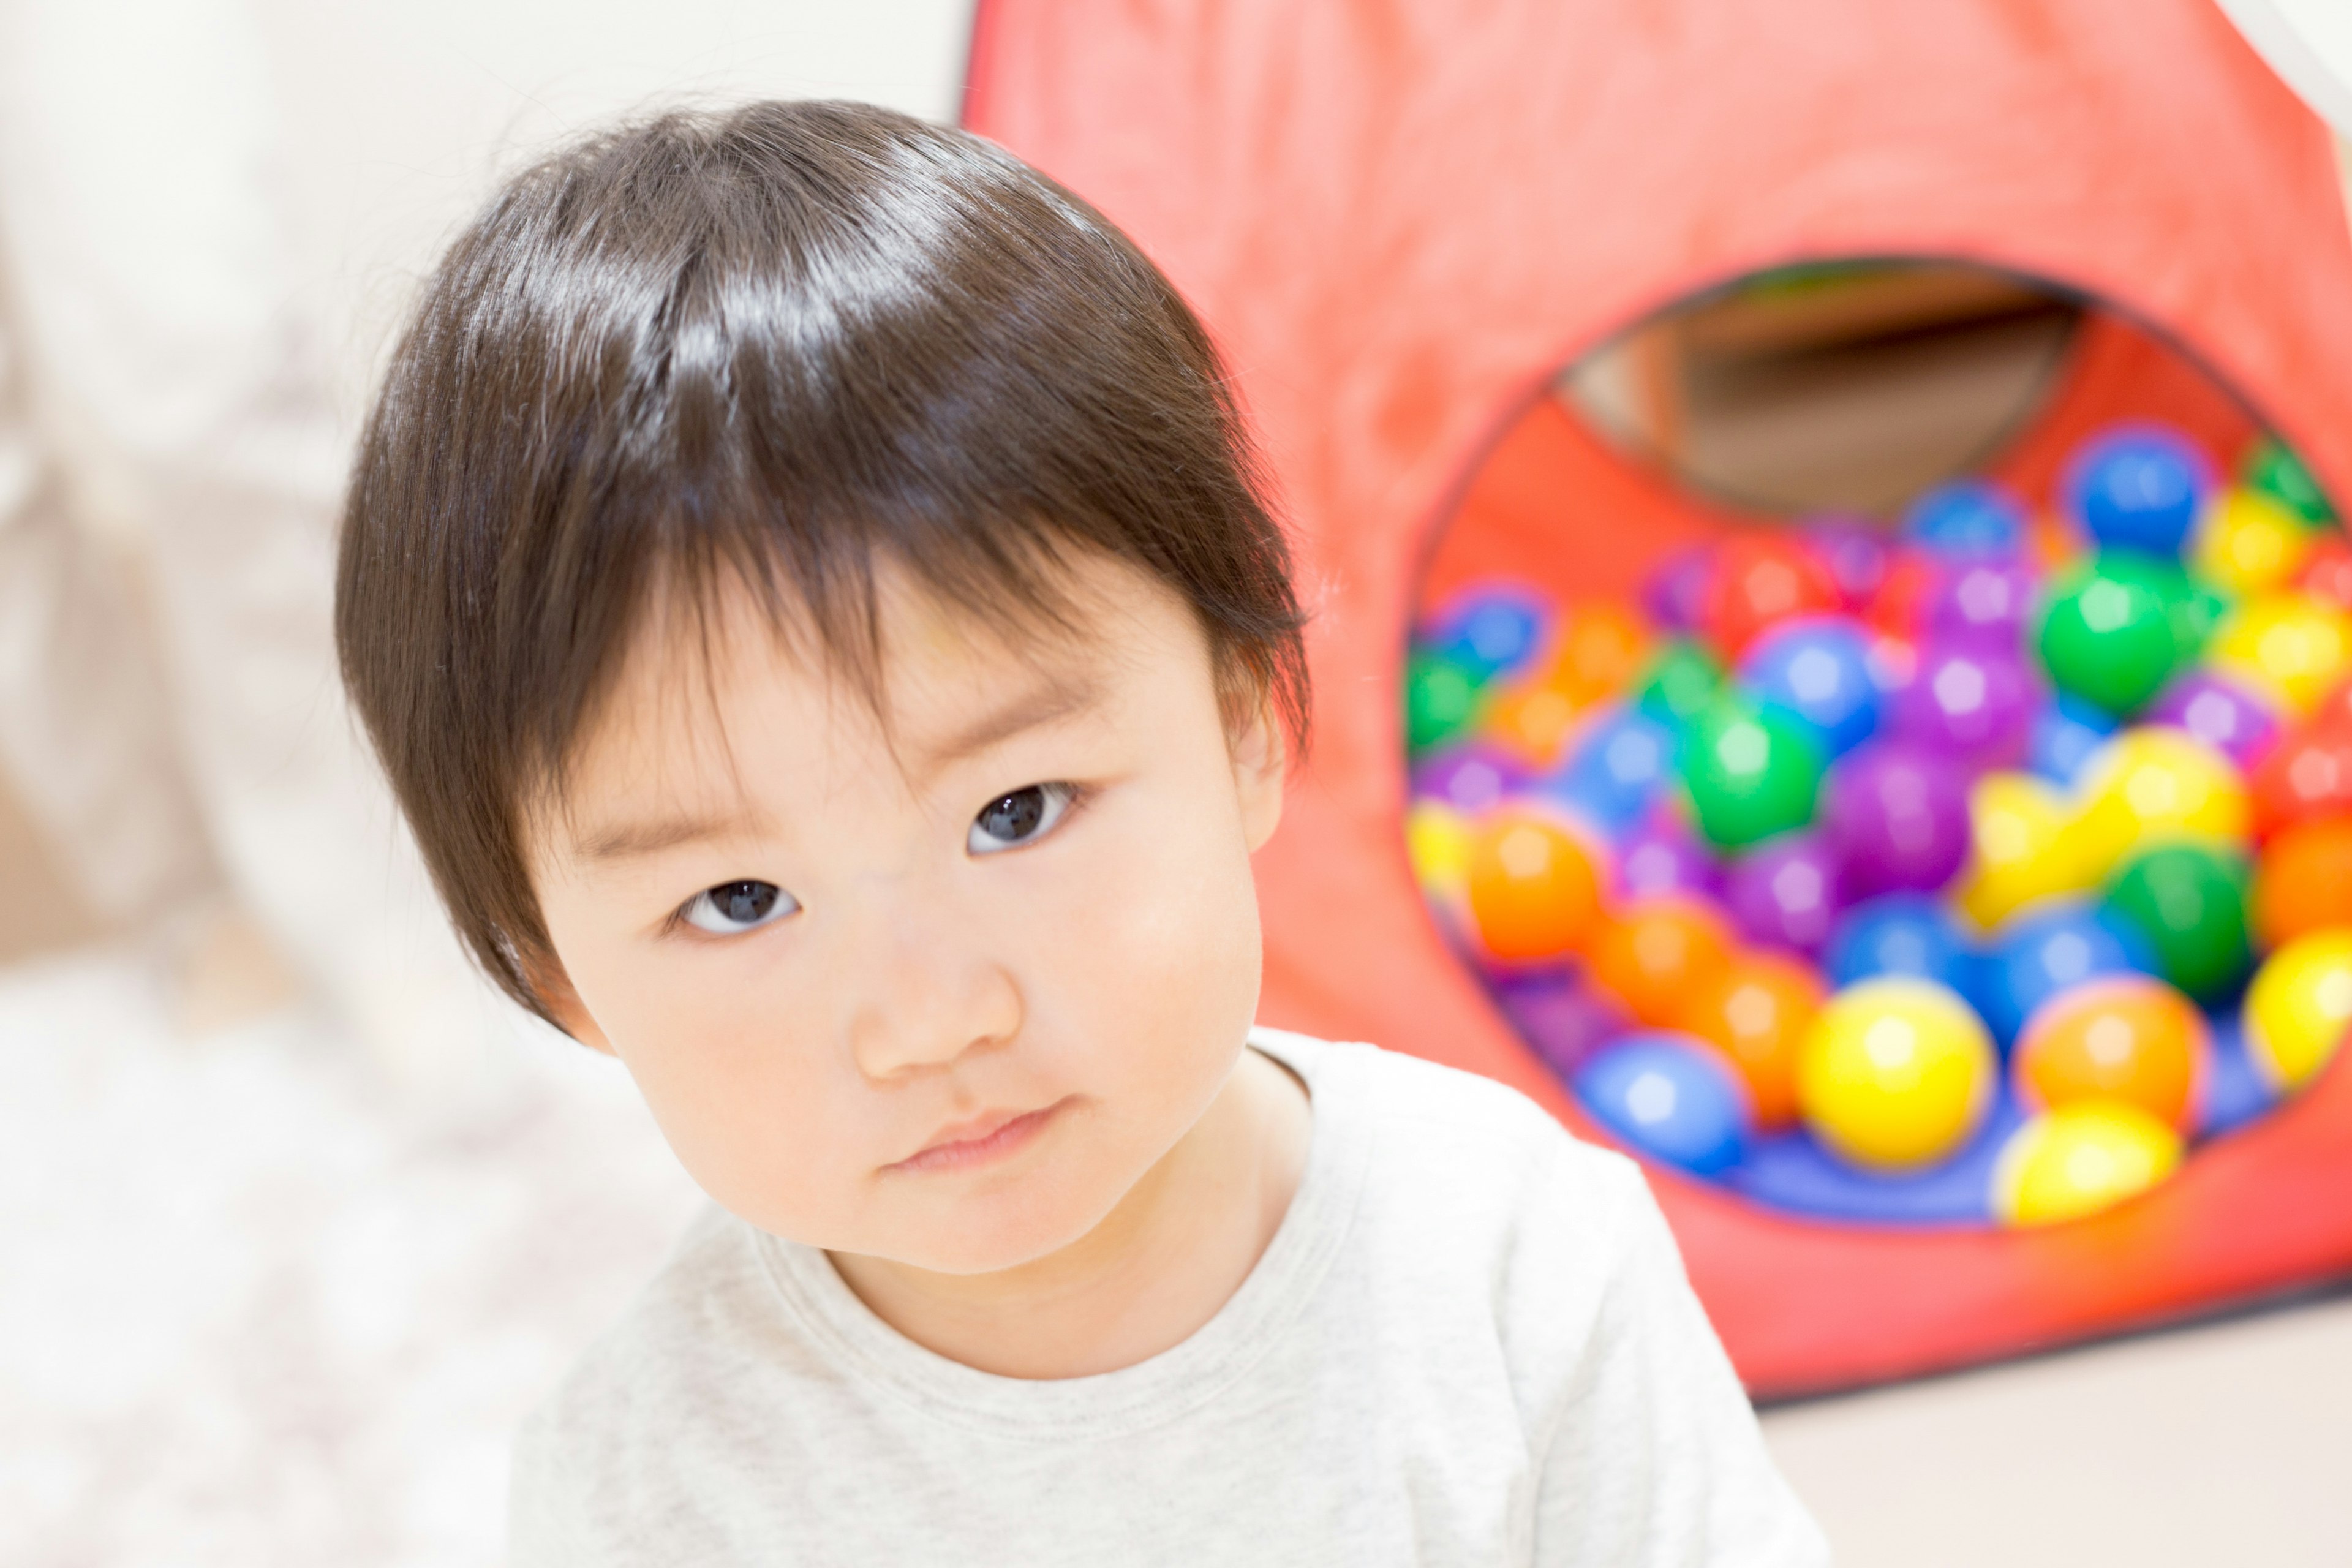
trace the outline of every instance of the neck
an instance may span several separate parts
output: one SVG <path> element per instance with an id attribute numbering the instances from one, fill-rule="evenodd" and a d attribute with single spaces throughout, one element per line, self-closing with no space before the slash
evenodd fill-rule
<path id="1" fill-rule="evenodd" d="M 1091 1231 L 1066 1247 L 1017 1268 L 982 1275 L 948 1275 L 854 1253 L 830 1255 L 844 1281 L 882 1321 L 923 1347 L 987 1373 L 1030 1379 L 1070 1378 L 1118 1370 L 1169 1350 L 1203 1326 L 1238 1289 L 1271 1240 L 1303 1174 L 1311 1119 L 1303 1088 L 1288 1071 L 1254 1050 L 1245 1050 L 1211 1108 Z"/>

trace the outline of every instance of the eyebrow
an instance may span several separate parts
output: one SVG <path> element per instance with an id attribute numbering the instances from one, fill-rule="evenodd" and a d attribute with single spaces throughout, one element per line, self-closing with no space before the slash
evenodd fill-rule
<path id="1" fill-rule="evenodd" d="M 917 777 L 927 777 L 1024 732 L 1055 723 L 1092 708 L 1099 700 L 1100 689 L 1093 679 L 1049 679 L 920 750 L 910 771 Z M 614 825 L 585 836 L 573 847 L 573 858 L 582 863 L 603 864 L 650 856 L 689 844 L 749 834 L 754 825 L 740 816 L 716 817 L 683 816 Z"/>

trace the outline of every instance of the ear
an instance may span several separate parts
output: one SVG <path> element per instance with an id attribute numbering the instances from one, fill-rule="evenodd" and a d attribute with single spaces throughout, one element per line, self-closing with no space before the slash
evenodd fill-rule
<path id="1" fill-rule="evenodd" d="M 1288 764 L 1288 752 L 1284 728 L 1268 701 L 1262 700 L 1254 704 L 1248 721 L 1232 739 L 1231 752 L 1240 808 L 1248 850 L 1255 852 L 1269 841 L 1280 820 Z"/>
<path id="2" fill-rule="evenodd" d="M 559 962 L 552 957 L 529 957 L 521 961 L 525 974 L 545 1014 L 565 1033 L 582 1044 L 608 1056 L 617 1056 L 612 1045 L 578 994 Z"/>

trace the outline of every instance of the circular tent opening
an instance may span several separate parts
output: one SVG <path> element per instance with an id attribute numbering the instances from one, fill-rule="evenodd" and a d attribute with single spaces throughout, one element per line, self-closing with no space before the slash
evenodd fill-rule
<path id="1" fill-rule="evenodd" d="M 2161 1184 L 2205 1143 L 2258 1121 L 2325 1068 L 2352 1006 L 2352 715 L 2336 691 L 2352 664 L 2352 558 L 2325 495 L 2244 401 L 2161 335 L 2095 298 L 1966 262 L 1866 258 L 1757 273 L 1675 303 L 1586 353 L 1508 421 L 1467 477 L 1422 574 L 1408 664 L 1409 852 L 1434 918 L 1529 1049 L 1624 1147 L 1769 1209 L 1830 1222 L 1935 1226 L 2049 1224 L 2089 1215 Z"/>

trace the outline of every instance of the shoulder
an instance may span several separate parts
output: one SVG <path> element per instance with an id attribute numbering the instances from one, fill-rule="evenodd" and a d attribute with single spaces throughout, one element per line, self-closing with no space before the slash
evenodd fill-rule
<path id="1" fill-rule="evenodd" d="M 627 1547 L 645 1521 L 677 1517 L 676 1484 L 705 1465 L 726 1465 L 724 1448 L 709 1453 L 711 1436 L 733 1426 L 731 1406 L 745 1397 L 745 1360 L 774 1334 L 764 1268 L 751 1226 L 713 1205 L 689 1228 L 666 1265 L 623 1316 L 588 1348 L 516 1433 L 509 1486 L 509 1552 L 517 1568 L 542 1563 L 588 1563 L 630 1559 Z"/>

